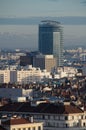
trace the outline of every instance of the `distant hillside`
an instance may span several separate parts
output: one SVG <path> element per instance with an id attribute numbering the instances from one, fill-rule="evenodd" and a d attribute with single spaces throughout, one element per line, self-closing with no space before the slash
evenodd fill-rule
<path id="1" fill-rule="evenodd" d="M 62 24 L 69 25 L 86 25 L 86 17 L 80 17 L 76 16 L 78 17 L 72 17 L 69 16 L 65 17 L 35 17 L 21 18 L 0 18 L 0 24 L 3 25 L 32 25 L 35 24 L 33 25 L 38 24 L 41 22 L 39 21 L 46 20 L 53 20 L 61 22 Z"/>

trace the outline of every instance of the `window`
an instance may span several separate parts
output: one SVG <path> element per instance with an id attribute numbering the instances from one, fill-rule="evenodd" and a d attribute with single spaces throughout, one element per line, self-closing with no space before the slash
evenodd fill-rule
<path id="1" fill-rule="evenodd" d="M 65 120 L 68 120 L 68 116 L 65 116 Z"/>
<path id="2" fill-rule="evenodd" d="M 83 119 L 83 115 L 81 115 L 81 119 Z"/>
<path id="3" fill-rule="evenodd" d="M 83 124 L 84 128 L 85 126 L 85 121 Z"/>
<path id="4" fill-rule="evenodd" d="M 78 126 L 78 123 L 77 122 L 73 122 L 73 126 Z"/>
<path id="5" fill-rule="evenodd" d="M 46 125 L 51 127 L 55 127 L 55 123 L 53 122 L 46 122 Z"/>
<path id="6" fill-rule="evenodd" d="M 32 130 L 35 130 L 35 127 L 33 127 Z"/>
<path id="7" fill-rule="evenodd" d="M 64 116 L 60 116 L 60 120 L 64 120 L 66 118 Z"/>
<path id="8" fill-rule="evenodd" d="M 38 116 L 36 115 L 34 115 L 34 119 L 38 119 Z"/>
<path id="9" fill-rule="evenodd" d="M 45 119 L 45 116 L 43 115 L 42 119 Z"/>
<path id="10" fill-rule="evenodd" d="M 48 117 L 49 116 L 45 115 L 45 119 L 48 119 Z"/>
<path id="11" fill-rule="evenodd" d="M 53 120 L 54 118 L 54 116 L 50 116 L 50 119 Z"/>
<path id="12" fill-rule="evenodd" d="M 68 124 L 66 124 L 66 129 L 68 126 Z"/>
<path id="13" fill-rule="evenodd" d="M 24 130 L 26 130 L 26 128 L 21 129 Z"/>
<path id="14" fill-rule="evenodd" d="M 55 120 L 58 120 L 59 118 L 59 116 L 55 116 Z"/>
<path id="15" fill-rule="evenodd" d="M 38 126 L 38 130 L 41 130 L 41 126 Z"/>
<path id="16" fill-rule="evenodd" d="M 75 118 L 72 116 L 68 116 L 68 120 L 73 120 Z"/>

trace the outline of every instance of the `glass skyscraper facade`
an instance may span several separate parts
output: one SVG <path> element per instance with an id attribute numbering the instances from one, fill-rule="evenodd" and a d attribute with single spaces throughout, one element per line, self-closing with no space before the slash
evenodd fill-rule
<path id="1" fill-rule="evenodd" d="M 55 21 L 51 21 L 47 20 L 49 21 L 42 21 L 39 25 L 39 46 L 38 44 L 39 51 L 43 54 L 52 54 L 56 57 L 57 61 L 57 66 L 63 66 L 63 31 L 62 27 L 60 23 Z"/>

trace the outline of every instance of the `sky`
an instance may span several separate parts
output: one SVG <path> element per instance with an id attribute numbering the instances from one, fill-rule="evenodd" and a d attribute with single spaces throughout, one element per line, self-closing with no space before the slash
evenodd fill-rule
<path id="1" fill-rule="evenodd" d="M 86 16 L 86 0 L 0 0 L 0 17 L 21 17 L 38 16 Z"/>
<path id="2" fill-rule="evenodd" d="M 86 45 L 86 0 L 0 0 L 0 48 L 28 48 L 37 49 L 38 41 L 38 25 L 41 19 L 53 19 L 53 18 L 57 20 L 59 19 L 63 24 L 64 38 L 64 46 L 66 47 L 70 47 L 73 45 L 75 46 L 73 47 L 82 46 L 86 46 L 85 43 Z M 27 20 L 31 22 L 27 24 L 25 24 Z M 25 20 L 22 24 L 20 22 L 24 20 Z M 14 22 L 10 20 L 13 20 L 10 18 L 13 18 Z M 6 22 L 5 23 L 5 24 L 2 23 Z"/>

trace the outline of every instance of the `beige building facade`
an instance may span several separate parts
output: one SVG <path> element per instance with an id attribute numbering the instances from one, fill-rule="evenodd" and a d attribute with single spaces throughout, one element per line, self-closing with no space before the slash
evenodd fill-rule
<path id="1" fill-rule="evenodd" d="M 20 118 L 12 118 L 7 120 L 3 122 L 2 121 L 2 125 L 1 123 L 2 127 L 6 129 L 7 130 L 43 130 L 43 123 L 41 122 L 34 122 L 32 119 L 31 121 L 27 119 L 19 117 Z"/>
<path id="2" fill-rule="evenodd" d="M 33 66 L 38 67 L 40 67 L 41 70 L 45 69 L 49 72 L 51 72 L 51 69 L 56 67 L 56 58 L 52 55 L 36 55 L 36 56 L 33 60 Z"/>

